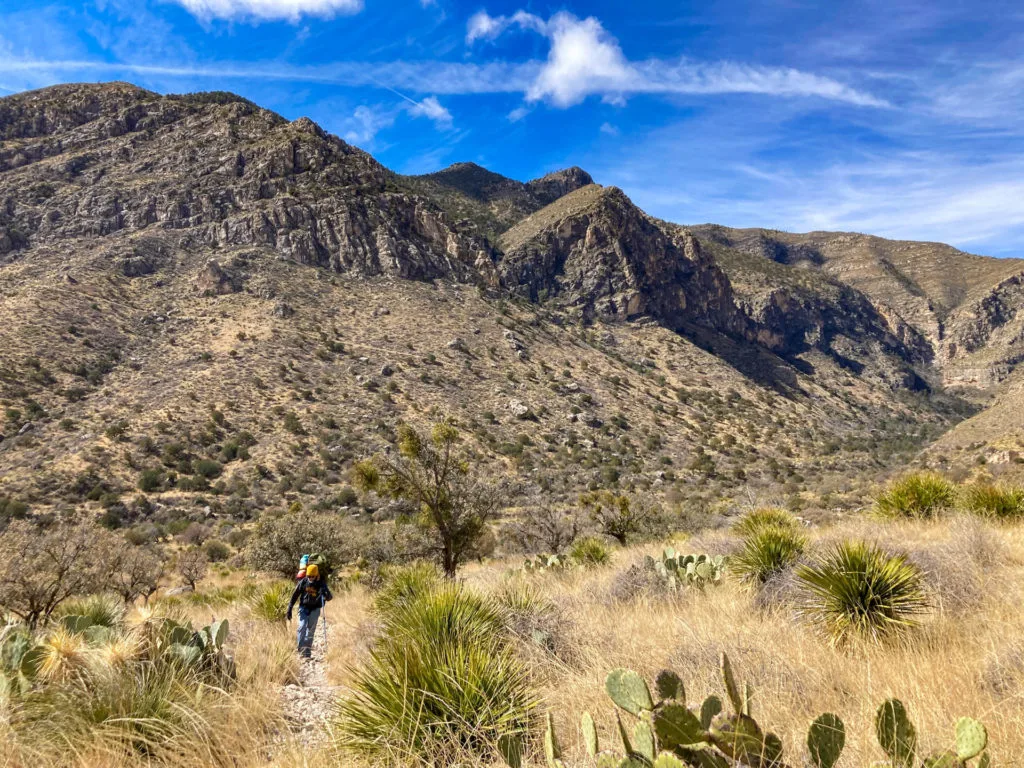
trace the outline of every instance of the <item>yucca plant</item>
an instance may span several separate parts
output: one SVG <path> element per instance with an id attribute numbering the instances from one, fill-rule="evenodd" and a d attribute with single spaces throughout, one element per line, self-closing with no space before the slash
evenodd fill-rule
<path id="1" fill-rule="evenodd" d="M 443 584 L 402 602 L 390 604 L 383 615 L 383 632 L 365 664 L 353 672 L 352 695 L 341 703 L 338 724 L 341 744 L 369 758 L 399 765 L 421 764 L 444 765 L 465 761 L 475 764 L 496 756 L 499 740 L 528 733 L 536 703 L 526 670 L 515 657 L 500 610 L 488 600 L 455 584 Z"/>
<path id="2" fill-rule="evenodd" d="M 768 528 L 799 529 L 800 524 L 796 517 L 786 510 L 775 507 L 763 507 L 746 512 L 732 527 L 732 531 L 743 539 Z"/>
<path id="3" fill-rule="evenodd" d="M 840 543 L 827 550 L 816 562 L 797 568 L 797 580 L 804 592 L 801 611 L 806 618 L 821 628 L 833 643 L 839 643 L 853 636 L 860 636 L 876 642 L 896 638 L 917 624 L 918 617 L 929 609 L 922 571 L 902 554 L 890 554 L 873 544 L 858 541 Z"/>
<path id="4" fill-rule="evenodd" d="M 248 601 L 252 612 L 255 617 L 272 622 L 285 622 L 289 600 L 294 589 L 293 583 L 285 581 L 277 581 L 267 586 L 258 592 Z"/>
<path id="5" fill-rule="evenodd" d="M 575 541 L 569 551 L 569 557 L 575 564 L 586 568 L 604 565 L 610 561 L 611 555 L 607 546 L 596 537 L 586 537 Z"/>
<path id="6" fill-rule="evenodd" d="M 963 487 L 960 494 L 960 503 L 963 508 L 975 514 L 1002 520 L 1013 520 L 1024 516 L 1024 488 L 995 485 L 990 483 L 975 483 Z"/>
<path id="7" fill-rule="evenodd" d="M 381 577 L 383 584 L 375 596 L 374 607 L 378 613 L 387 614 L 406 605 L 431 592 L 439 586 L 443 577 L 435 565 L 425 562 L 419 562 L 411 565 L 391 567 L 382 570 Z"/>
<path id="8" fill-rule="evenodd" d="M 953 506 L 955 499 L 955 485 L 938 473 L 920 472 L 906 475 L 893 481 L 875 499 L 877 513 L 887 517 L 933 518 Z"/>
<path id="9" fill-rule="evenodd" d="M 730 568 L 743 582 L 755 586 L 760 586 L 796 563 L 805 550 L 807 541 L 805 536 L 795 528 L 773 526 L 757 530 L 745 538 L 742 549 L 730 562 Z"/>

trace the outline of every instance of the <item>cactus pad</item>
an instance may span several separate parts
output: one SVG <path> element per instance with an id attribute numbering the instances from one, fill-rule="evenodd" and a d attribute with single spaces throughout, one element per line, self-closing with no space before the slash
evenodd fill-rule
<path id="1" fill-rule="evenodd" d="M 650 720 L 650 712 L 644 712 L 645 716 L 638 720 L 634 727 L 633 740 L 633 746 L 634 752 L 642 756 L 649 762 L 653 762 L 656 752 L 656 748 L 654 732 Z"/>
<path id="2" fill-rule="evenodd" d="M 592 757 L 596 757 L 599 751 L 599 742 L 598 735 L 595 723 L 589 712 L 584 712 L 581 719 L 581 728 L 587 753 Z"/>
<path id="3" fill-rule="evenodd" d="M 659 743 L 663 749 L 673 750 L 680 746 L 688 747 L 707 741 L 708 737 L 702 724 L 692 712 L 680 703 L 668 703 L 657 710 L 654 714 L 654 730 L 657 735 Z"/>
<path id="4" fill-rule="evenodd" d="M 664 700 L 675 700 L 685 702 L 685 691 L 683 682 L 679 675 L 670 670 L 662 670 L 658 675 L 655 682 L 656 690 L 659 697 Z"/>
<path id="5" fill-rule="evenodd" d="M 841 718 L 828 712 L 819 716 L 810 726 L 807 737 L 807 746 L 811 760 L 816 768 L 834 768 L 840 757 L 845 745 L 845 728 Z"/>
<path id="6" fill-rule="evenodd" d="M 901 701 L 897 699 L 889 699 L 879 707 L 876 717 L 876 733 L 879 744 L 889 757 L 895 768 L 911 768 L 915 761 L 917 742 L 916 731 Z"/>
<path id="7" fill-rule="evenodd" d="M 964 760 L 973 759 L 982 753 L 987 747 L 987 732 L 984 725 L 980 722 L 971 718 L 964 717 L 957 722 L 955 730 L 956 734 L 956 752 L 959 759 Z"/>
<path id="8" fill-rule="evenodd" d="M 720 657 L 720 663 L 721 673 L 725 690 L 732 706 L 735 714 L 739 715 L 744 713 L 744 700 L 740 693 L 736 683 L 728 656 L 723 652 Z"/>
<path id="9" fill-rule="evenodd" d="M 644 710 L 652 710 L 654 705 L 651 695 L 646 683 L 640 675 L 633 671 L 619 668 L 614 670 L 607 676 L 605 685 L 608 695 L 617 706 L 633 715 L 637 715 Z"/>
<path id="10" fill-rule="evenodd" d="M 722 712 L 722 702 L 717 696 L 711 695 L 705 699 L 701 706 L 700 715 L 700 722 L 703 729 L 706 730 L 710 728 L 714 718 Z"/>

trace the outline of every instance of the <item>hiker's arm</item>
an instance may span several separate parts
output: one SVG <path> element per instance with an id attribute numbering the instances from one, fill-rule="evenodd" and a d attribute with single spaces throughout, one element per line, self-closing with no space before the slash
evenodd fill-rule
<path id="1" fill-rule="evenodd" d="M 329 588 L 325 582 L 323 586 L 324 598 L 325 601 L 329 601 L 333 599 L 333 596 Z"/>
<path id="2" fill-rule="evenodd" d="M 303 582 L 299 581 L 296 586 L 290 599 L 287 611 L 288 615 L 290 615 L 292 611 L 294 605 L 298 599 L 301 592 L 302 583 Z"/>

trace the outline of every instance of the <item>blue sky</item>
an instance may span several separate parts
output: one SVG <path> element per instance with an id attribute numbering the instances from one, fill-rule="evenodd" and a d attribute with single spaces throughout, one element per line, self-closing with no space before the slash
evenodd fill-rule
<path id="1" fill-rule="evenodd" d="M 162 92 L 231 89 L 291 119 L 307 116 L 401 172 L 421 174 L 465 159 L 523 180 L 569 165 L 581 165 L 603 184 L 616 184 L 652 214 L 681 223 L 711 222 L 792 230 L 834 229 L 949 242 L 973 252 L 1024 257 L 1024 4 L 991 0 L 710 0 L 674 2 L 589 0 L 563 4 L 501 0 L 265 0 L 1 0 L 0 5 L 0 95 L 61 82 L 123 79 Z"/>

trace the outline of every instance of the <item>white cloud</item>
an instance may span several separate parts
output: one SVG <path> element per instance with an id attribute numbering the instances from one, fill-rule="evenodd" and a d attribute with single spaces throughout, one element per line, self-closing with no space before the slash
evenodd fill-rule
<path id="1" fill-rule="evenodd" d="M 518 122 L 526 117 L 531 111 L 529 107 L 521 106 L 510 111 L 507 116 L 508 120 L 513 123 Z"/>
<path id="2" fill-rule="evenodd" d="M 492 17 L 483 9 L 470 17 L 467 26 L 466 44 L 470 45 L 479 40 L 491 41 L 495 39 L 510 27 L 516 25 L 524 29 L 531 30 L 543 35 L 547 35 L 547 23 L 539 17 L 524 11 L 519 11 L 512 16 L 502 16 Z"/>
<path id="3" fill-rule="evenodd" d="M 600 132 L 607 135 L 614 136 L 618 136 L 620 132 L 617 127 L 605 121 L 600 127 Z"/>
<path id="4" fill-rule="evenodd" d="M 453 123 L 453 119 L 451 114 L 448 109 L 441 105 L 436 96 L 430 96 L 418 102 L 414 102 L 409 106 L 408 110 L 411 115 L 415 117 L 425 117 L 433 121 L 436 127 L 443 130 L 450 129 Z"/>
<path id="5" fill-rule="evenodd" d="M 340 132 L 345 140 L 353 144 L 364 146 L 371 143 L 379 132 L 393 125 L 396 114 L 394 109 L 372 108 L 364 105 L 356 108 L 350 117 L 344 120 L 340 127 Z"/>
<path id="6" fill-rule="evenodd" d="M 731 62 L 695 63 L 683 59 L 673 60 L 654 59 L 634 62 L 627 59 L 618 42 L 595 17 L 581 19 L 568 12 L 559 12 L 546 21 L 522 10 L 511 16 L 491 16 L 484 10 L 471 17 L 467 25 L 466 43 L 494 40 L 512 27 L 534 31 L 550 40 L 548 59 L 540 65 L 525 91 L 527 102 L 545 101 L 563 109 L 575 105 L 595 94 L 607 102 L 621 105 L 630 94 L 694 94 L 751 93 L 784 96 L 813 96 L 862 106 L 879 107 L 887 106 L 886 102 L 829 78 L 790 68 L 764 67 Z"/>
<path id="7" fill-rule="evenodd" d="M 295 22 L 305 15 L 323 18 L 330 18 L 340 14 L 358 13 L 364 6 L 363 0 L 174 0 L 195 16 L 206 21 L 215 18 L 224 19 L 285 20 Z"/>

